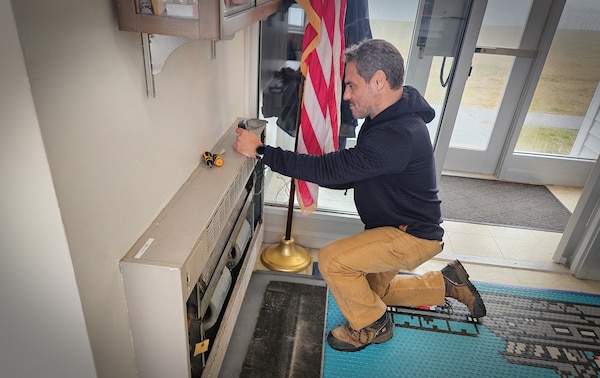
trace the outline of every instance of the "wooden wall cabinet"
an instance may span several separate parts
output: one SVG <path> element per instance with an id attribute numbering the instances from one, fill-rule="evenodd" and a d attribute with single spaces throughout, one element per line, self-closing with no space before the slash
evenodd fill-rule
<path id="1" fill-rule="evenodd" d="M 218 40 L 232 37 L 236 32 L 277 12 L 281 6 L 281 0 L 195 0 L 188 0 L 187 4 L 179 0 L 116 0 L 119 30 L 182 37 L 192 39 Z"/>

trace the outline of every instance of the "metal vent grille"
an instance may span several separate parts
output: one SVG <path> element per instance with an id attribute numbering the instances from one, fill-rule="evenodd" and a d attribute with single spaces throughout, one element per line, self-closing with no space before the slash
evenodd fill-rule
<path id="1" fill-rule="evenodd" d="M 206 230 L 207 250 L 211 254 L 201 275 L 198 283 L 200 291 L 203 292 L 207 288 L 232 231 L 240 212 L 247 194 L 246 184 L 253 171 L 254 163 L 252 159 L 247 159 L 225 194 L 215 213 L 209 223 Z"/>
<path id="2" fill-rule="evenodd" d="M 253 170 L 253 160 L 247 159 L 243 165 L 228 189 L 216 210 L 207 227 L 208 250 L 211 251 L 218 247 L 216 244 L 222 232 L 226 230 L 227 222 L 232 215 L 238 209 L 235 209 L 237 203 Z"/>

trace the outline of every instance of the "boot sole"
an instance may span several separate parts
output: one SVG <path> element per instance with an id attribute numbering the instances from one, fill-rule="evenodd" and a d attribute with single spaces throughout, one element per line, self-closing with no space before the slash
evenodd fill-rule
<path id="1" fill-rule="evenodd" d="M 346 347 L 342 346 L 340 347 L 332 345 L 332 342 L 329 340 L 332 339 L 338 341 L 337 340 L 330 332 L 328 335 L 328 340 L 327 340 L 330 347 L 335 350 L 343 352 L 356 352 L 362 350 L 371 344 L 365 344 L 360 346 L 354 347 Z M 353 344 L 348 344 L 351 345 Z"/>
<path id="2" fill-rule="evenodd" d="M 373 344 L 381 344 L 386 342 L 392 339 L 393 335 L 393 331 L 391 331 L 383 337 L 379 339 L 377 338 L 374 339 Z M 393 325 L 392 326 L 393 328 Z"/>

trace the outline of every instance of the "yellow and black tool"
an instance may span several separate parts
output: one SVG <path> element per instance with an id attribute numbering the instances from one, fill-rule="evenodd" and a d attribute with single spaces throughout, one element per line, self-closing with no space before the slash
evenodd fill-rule
<path id="1" fill-rule="evenodd" d="M 219 167 L 223 165 L 223 161 L 222 157 L 218 154 L 213 154 L 212 157 L 213 162 L 215 166 Z"/>
<path id="2" fill-rule="evenodd" d="M 205 162 L 208 166 L 212 168 L 214 164 L 213 155 L 211 152 L 207 151 L 206 150 L 203 154 L 203 158 Z"/>
<path id="3" fill-rule="evenodd" d="M 223 165 L 224 163 L 223 159 L 221 155 L 225 153 L 225 150 L 223 150 L 219 153 L 214 153 L 214 154 L 206 150 L 203 154 L 203 158 L 206 164 L 210 167 L 216 166 L 219 167 Z"/>

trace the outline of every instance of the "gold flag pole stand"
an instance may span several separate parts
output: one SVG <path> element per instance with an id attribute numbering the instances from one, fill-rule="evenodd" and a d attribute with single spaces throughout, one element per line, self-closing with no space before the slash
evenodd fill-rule
<path id="1" fill-rule="evenodd" d="M 295 244 L 293 237 L 291 237 L 291 228 L 293 213 L 293 208 L 295 185 L 293 178 L 290 185 L 290 201 L 289 199 L 286 233 L 282 238 L 279 244 L 268 246 L 261 252 L 261 262 L 270 270 L 286 272 L 299 272 L 307 269 L 311 262 L 311 257 L 307 250 L 302 247 Z"/>
<path id="2" fill-rule="evenodd" d="M 291 229 L 293 216 L 293 212 L 295 189 L 295 180 L 291 178 L 288 207 L 286 231 L 279 244 L 266 247 L 261 254 L 261 261 L 265 267 L 270 270 L 286 272 L 300 272 L 308 268 L 311 262 L 311 257 L 307 250 L 295 244 L 293 237 L 291 237 Z M 294 150 L 297 152 L 302 100 L 303 95 L 304 75 L 302 75 L 301 81 L 299 87 L 299 95 L 300 99 L 298 109 L 296 123 L 296 137 Z"/>

